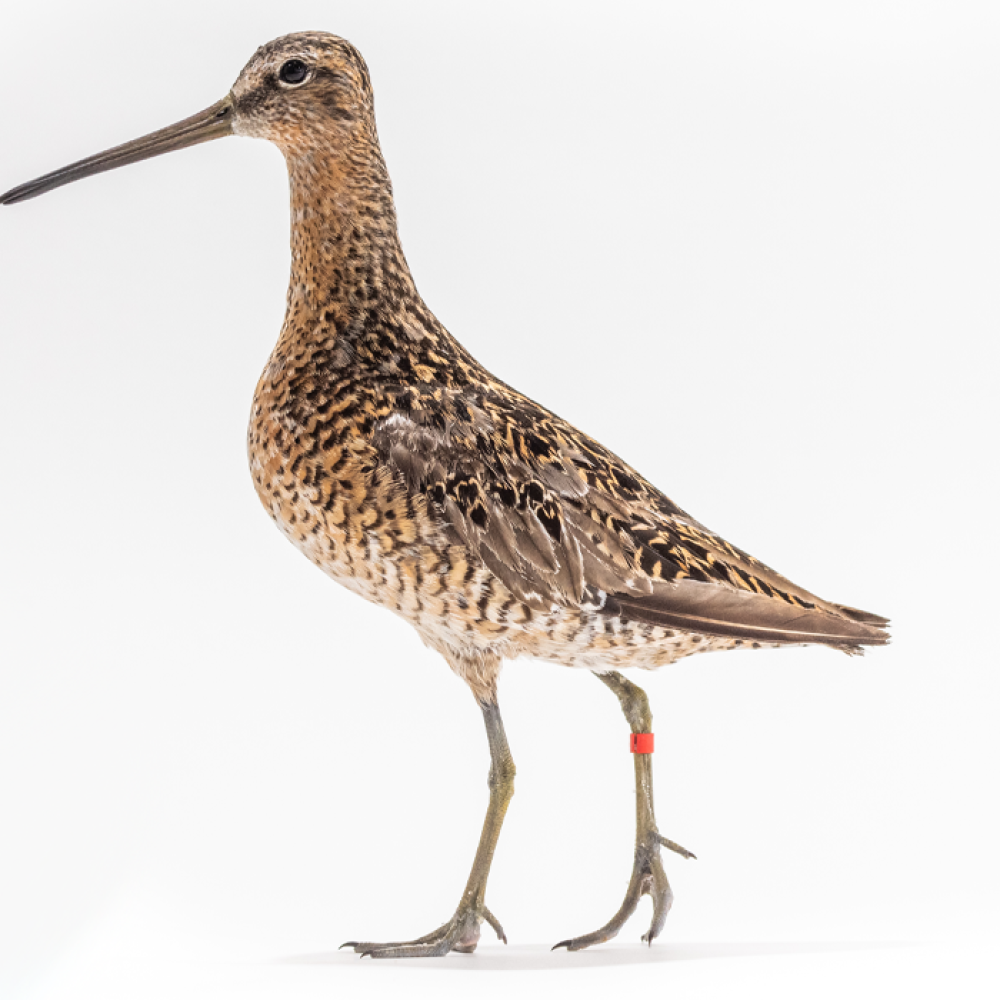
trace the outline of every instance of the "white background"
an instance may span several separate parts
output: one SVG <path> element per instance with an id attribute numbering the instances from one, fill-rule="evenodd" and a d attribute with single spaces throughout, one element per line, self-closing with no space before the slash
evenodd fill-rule
<path id="1" fill-rule="evenodd" d="M 287 190 L 282 156 L 268 144 L 232 138 L 88 180 L 0 212 L 0 319 L 3 553 L 0 707 L 0 995 L 40 998 L 287 998 L 419 993 L 489 996 L 563 988 L 609 996 L 995 996 L 998 892 L 996 596 L 996 376 L 1000 61 L 996 4 L 944 2 L 677 3 L 92 2 L 38 2 L 3 11 L 1 189 L 186 116 L 222 97 L 257 45 L 287 31 L 324 28 L 352 39 L 369 60 L 407 255 L 427 303 L 487 367 L 610 445 L 698 518 L 812 590 L 893 617 L 894 644 L 858 660 L 810 649 L 698 657 L 642 678 L 654 708 L 660 827 L 700 859 L 666 858 L 677 899 L 661 940 L 643 949 L 648 901 L 612 947 L 550 958 L 542 946 L 598 926 L 618 907 L 631 862 L 632 782 L 625 723 L 611 694 L 587 674 L 525 661 L 506 667 L 500 700 L 519 774 L 487 894 L 512 943 L 505 951 L 484 938 L 477 955 L 390 966 L 333 951 L 343 939 L 415 937 L 448 918 L 464 884 L 485 806 L 488 752 L 470 694 L 402 622 L 329 583 L 281 538 L 258 506 L 245 466 L 244 437 L 252 390 L 281 323 L 287 267 Z"/>

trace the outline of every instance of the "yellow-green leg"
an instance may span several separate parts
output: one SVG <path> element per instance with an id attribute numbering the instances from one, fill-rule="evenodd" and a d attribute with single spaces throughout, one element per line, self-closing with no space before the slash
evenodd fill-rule
<path id="1" fill-rule="evenodd" d="M 376 958 L 432 957 L 444 955 L 451 951 L 470 953 L 475 950 L 480 936 L 480 924 L 484 919 L 506 944 L 506 937 L 500 924 L 485 905 L 485 891 L 491 863 L 505 814 L 513 792 L 515 768 L 506 738 L 497 702 L 479 702 L 485 721 L 491 756 L 491 765 L 488 780 L 490 799 L 478 848 L 469 878 L 457 909 L 449 921 L 429 934 L 408 942 L 379 943 L 369 942 L 347 942 L 340 947 L 351 947 L 359 954 Z"/>
<path id="2" fill-rule="evenodd" d="M 617 935 L 626 921 L 634 912 L 641 897 L 646 894 L 652 898 L 654 912 L 651 925 L 641 939 L 650 944 L 660 933 L 672 903 L 673 895 L 661 862 L 660 847 L 666 847 L 688 858 L 695 858 L 693 854 L 660 834 L 656 826 L 653 803 L 652 776 L 652 754 L 636 753 L 634 759 L 636 794 L 636 833 L 633 868 L 625 898 L 618 912 L 603 926 L 594 932 L 559 942 L 554 948 L 564 947 L 573 951 L 608 941 Z M 615 671 L 595 675 L 617 695 L 633 733 L 648 733 L 652 731 L 652 718 L 647 696 L 643 690 Z"/>

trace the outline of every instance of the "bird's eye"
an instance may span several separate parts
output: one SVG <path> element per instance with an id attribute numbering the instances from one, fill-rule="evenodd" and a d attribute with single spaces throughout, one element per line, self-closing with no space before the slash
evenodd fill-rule
<path id="1" fill-rule="evenodd" d="M 294 85 L 302 83 L 306 78 L 308 71 L 308 67 L 302 60 L 296 59 L 291 59 L 283 64 L 279 71 L 279 77 L 282 82 Z"/>

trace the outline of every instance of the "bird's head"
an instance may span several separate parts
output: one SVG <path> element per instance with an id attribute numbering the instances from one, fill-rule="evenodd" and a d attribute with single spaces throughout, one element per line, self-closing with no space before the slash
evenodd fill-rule
<path id="1" fill-rule="evenodd" d="M 284 36 L 261 47 L 240 74 L 227 98 L 231 105 L 232 131 L 236 134 L 268 139 L 287 152 L 307 147 L 321 137 L 334 144 L 347 145 L 360 133 L 371 132 L 374 120 L 372 94 L 367 67 L 359 52 L 348 42 L 331 34 L 310 32 Z"/>
<path id="2" fill-rule="evenodd" d="M 165 153 L 232 134 L 264 138 L 276 143 L 289 159 L 320 146 L 345 153 L 376 142 L 372 94 L 367 68 L 361 55 L 349 42 L 328 33 L 306 32 L 283 36 L 261 47 L 243 69 L 229 93 L 223 99 L 195 115 L 167 127 L 45 175 L 0 195 L 0 205 L 23 201 L 82 178 Z"/>

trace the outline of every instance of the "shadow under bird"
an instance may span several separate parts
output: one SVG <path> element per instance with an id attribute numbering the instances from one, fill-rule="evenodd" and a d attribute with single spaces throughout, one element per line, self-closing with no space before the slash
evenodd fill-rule
<path id="1" fill-rule="evenodd" d="M 660 847 L 693 856 L 658 832 L 653 810 L 649 706 L 644 692 L 619 672 L 623 667 L 656 668 L 695 653 L 723 649 L 816 643 L 851 653 L 888 642 L 885 618 L 820 599 L 702 526 L 607 448 L 487 372 L 440 324 L 417 292 L 399 242 L 391 184 L 377 136 L 371 84 L 365 62 L 352 44 L 327 33 L 298 33 L 270 42 L 255 53 L 225 98 L 195 116 L 19 186 L 0 197 L 2 204 L 19 202 L 95 173 L 230 134 L 266 138 L 282 149 L 289 171 L 292 215 L 290 283 L 284 327 L 255 392 L 248 436 L 249 462 L 258 496 L 280 529 L 306 556 L 342 585 L 402 616 L 469 686 L 483 714 L 491 758 L 488 810 L 470 876 L 453 916 L 437 930 L 407 943 L 348 942 L 359 954 L 377 957 L 427 956 L 475 950 L 483 920 L 507 940 L 485 901 L 488 873 L 516 774 L 498 708 L 497 681 L 503 659 L 525 655 L 590 670 L 617 696 L 634 736 L 637 825 L 632 873 L 622 906 L 602 928 L 557 944 L 574 951 L 613 938 L 646 893 L 653 899 L 653 920 L 643 939 L 651 942 L 661 931 L 673 897 L 660 857 Z"/>

